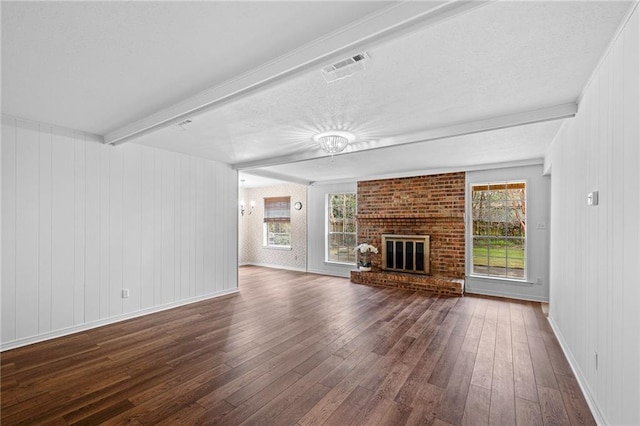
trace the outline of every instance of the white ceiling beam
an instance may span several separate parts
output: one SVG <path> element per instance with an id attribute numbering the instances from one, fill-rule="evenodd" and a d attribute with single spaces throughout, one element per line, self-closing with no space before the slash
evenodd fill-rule
<path id="1" fill-rule="evenodd" d="M 314 182 L 312 184 L 333 184 L 353 182 L 354 180 L 361 181 L 366 181 L 420 176 L 458 172 L 466 172 L 486 170 L 492 170 L 506 168 L 531 166 L 532 165 L 541 165 L 545 162 L 543 158 L 532 158 L 532 159 L 495 163 L 491 163 L 472 165 L 464 165 L 452 166 L 395 172 L 380 174 L 361 176 L 355 178 L 326 180 Z"/>
<path id="2" fill-rule="evenodd" d="M 242 173 L 255 176 L 287 182 L 294 183 L 306 186 L 310 186 L 313 182 L 303 179 L 296 177 L 278 173 L 266 170 L 257 169 L 253 170 L 249 170 Z"/>
<path id="3" fill-rule="evenodd" d="M 353 24 L 293 51 L 286 55 L 220 85 L 211 88 L 165 109 L 108 133 L 104 137 L 105 143 L 117 145 L 174 124 L 212 109 L 220 105 L 300 74 L 314 67 L 319 68 L 334 60 L 367 48 L 372 45 L 412 31 L 417 28 L 422 28 L 468 12 L 485 4 L 490 1 L 473 1 L 449 0 L 448 1 L 432 2 L 411 1 L 395 3 L 379 12 L 368 16 Z"/>
<path id="4" fill-rule="evenodd" d="M 351 155 L 359 152 L 397 146 L 431 141 L 513 127 L 567 118 L 574 117 L 578 108 L 576 103 L 568 103 L 530 111 L 519 112 L 512 114 L 450 125 L 434 129 L 430 129 L 411 134 L 371 141 L 369 147 L 345 152 L 339 155 Z M 310 160 L 328 156 L 320 151 L 314 152 L 307 152 L 233 164 L 231 168 L 239 170 L 246 170 Z"/>

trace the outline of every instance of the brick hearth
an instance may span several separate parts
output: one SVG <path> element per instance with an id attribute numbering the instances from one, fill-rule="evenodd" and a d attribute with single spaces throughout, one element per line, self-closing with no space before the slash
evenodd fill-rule
<path id="1" fill-rule="evenodd" d="M 351 271 L 351 282 L 361 284 L 398 288 L 415 291 L 420 291 L 449 296 L 459 296 L 463 295 L 464 279 L 448 279 L 407 273 L 378 271 L 363 272 L 357 271 Z"/>
<path id="2" fill-rule="evenodd" d="M 380 270 L 381 254 L 374 255 L 372 259 L 372 272 L 353 271 L 351 275 L 351 282 L 372 285 L 387 286 L 452 295 L 462 295 L 465 269 L 465 226 L 464 222 L 465 200 L 465 172 L 434 175 L 358 182 L 357 204 L 358 243 L 367 242 L 381 249 L 381 234 L 420 235 L 429 235 L 431 239 L 431 272 L 429 276 Z"/>

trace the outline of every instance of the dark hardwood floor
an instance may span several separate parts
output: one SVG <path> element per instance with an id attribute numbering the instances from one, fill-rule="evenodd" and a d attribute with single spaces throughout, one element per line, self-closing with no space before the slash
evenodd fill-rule
<path id="1" fill-rule="evenodd" d="M 255 267 L 240 268 L 240 293 L 166 311 L 2 353 L 1 425 L 30 424 L 168 424 L 271 424 L 275 425 L 420 424 L 447 425 L 520 424 L 524 425 L 595 424 L 569 366 L 538 304 L 483 297 L 447 298 L 353 284 L 346 279 Z"/>

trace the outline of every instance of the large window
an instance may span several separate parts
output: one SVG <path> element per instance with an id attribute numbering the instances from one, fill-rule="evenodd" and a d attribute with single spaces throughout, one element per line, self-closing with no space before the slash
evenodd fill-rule
<path id="1" fill-rule="evenodd" d="M 473 249 L 472 254 L 472 274 L 477 275 L 517 279 L 526 279 L 526 186 L 524 182 L 506 182 L 472 186 L 472 199 L 471 204 Z"/>
<path id="2" fill-rule="evenodd" d="M 355 264 L 356 260 L 356 255 L 354 251 L 356 244 L 356 223 L 355 219 L 356 211 L 356 193 L 342 193 L 340 194 L 327 194 L 327 243 L 326 260 L 330 262 L 349 263 Z"/>
<path id="3" fill-rule="evenodd" d="M 291 247 L 291 231 L 290 220 L 291 216 L 290 203 L 290 197 L 264 198 L 264 245 L 268 247 Z"/>

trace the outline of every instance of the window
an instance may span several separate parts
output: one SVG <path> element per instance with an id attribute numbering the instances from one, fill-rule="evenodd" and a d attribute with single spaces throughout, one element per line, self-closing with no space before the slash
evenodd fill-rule
<path id="1" fill-rule="evenodd" d="M 496 277 L 520 279 L 525 279 L 526 275 L 526 188 L 524 182 L 507 182 L 472 186 L 471 214 L 472 218 L 472 239 L 473 243 L 472 256 L 473 274 Z"/>
<path id="2" fill-rule="evenodd" d="M 291 215 L 290 206 L 290 197 L 264 198 L 264 230 L 263 245 L 269 247 L 291 247 L 290 219 Z"/>
<path id="3" fill-rule="evenodd" d="M 326 261 L 333 262 L 355 264 L 356 260 L 356 254 L 354 251 L 356 244 L 356 223 L 355 219 L 356 211 L 356 193 L 343 193 L 339 194 L 327 194 L 327 240 Z"/>

